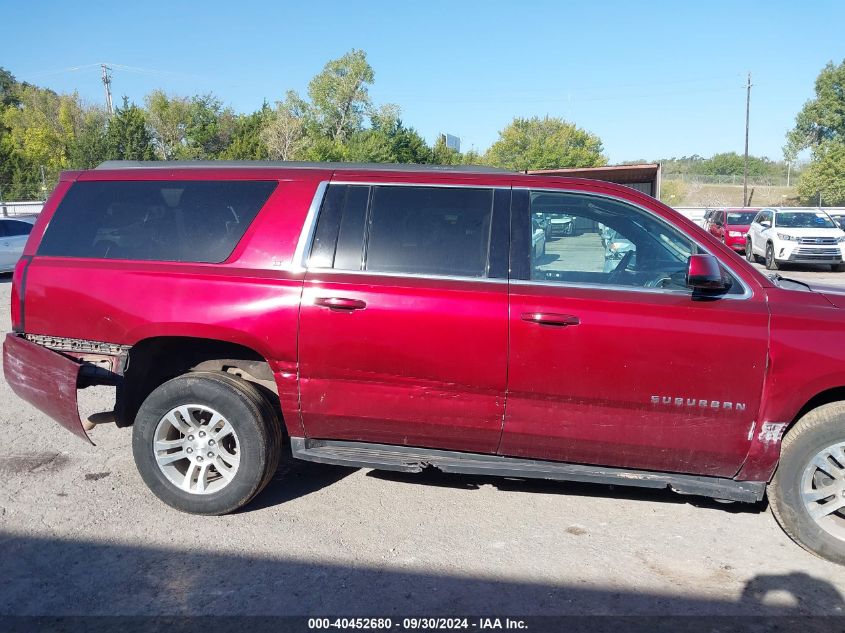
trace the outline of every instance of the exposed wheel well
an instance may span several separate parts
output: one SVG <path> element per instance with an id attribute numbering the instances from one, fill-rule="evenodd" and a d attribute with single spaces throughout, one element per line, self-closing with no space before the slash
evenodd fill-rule
<path id="1" fill-rule="evenodd" d="M 131 425 L 141 404 L 152 391 L 168 380 L 191 371 L 224 371 L 241 377 L 259 386 L 275 407 L 279 407 L 277 389 L 271 368 L 263 356 L 249 347 L 218 340 L 189 337 L 157 337 L 140 341 L 130 349 L 123 381 L 118 387 L 115 409 L 115 419 L 118 426 L 122 427 Z"/>
<path id="2" fill-rule="evenodd" d="M 842 386 L 829 389 L 818 394 L 809 400 L 800 410 L 794 418 L 789 424 L 784 435 L 789 432 L 800 419 L 812 410 L 829 403 L 841 401 L 845 401 L 845 386 Z"/>

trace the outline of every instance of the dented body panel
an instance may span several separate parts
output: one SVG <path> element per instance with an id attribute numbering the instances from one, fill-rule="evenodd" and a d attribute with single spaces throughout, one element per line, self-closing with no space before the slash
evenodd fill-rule
<path id="1" fill-rule="evenodd" d="M 845 311 L 836 307 L 825 294 L 775 288 L 767 290 L 767 302 L 771 317 L 769 349 L 769 364 L 760 413 L 757 418 L 757 427 L 751 438 L 748 455 L 737 477 L 744 480 L 769 480 L 773 474 L 778 462 L 782 436 L 808 403 L 821 394 L 842 388 L 845 384 Z"/>
<path id="2" fill-rule="evenodd" d="M 53 419 L 70 432 L 93 444 L 84 429 L 78 412 L 77 397 L 77 380 L 82 365 L 78 362 L 30 341 L 14 333 L 8 333 L 4 341 L 3 352 L 3 367 L 6 380 L 15 394 Z"/>

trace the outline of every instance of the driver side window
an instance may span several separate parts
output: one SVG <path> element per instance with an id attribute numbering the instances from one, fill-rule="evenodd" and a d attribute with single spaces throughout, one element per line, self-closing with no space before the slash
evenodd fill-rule
<path id="1" fill-rule="evenodd" d="M 681 233 L 645 211 L 621 201 L 576 193 L 532 192 L 530 200 L 531 230 L 531 279 L 546 282 L 651 288 L 679 291 L 686 291 L 686 276 L 689 256 L 697 251 L 695 245 Z"/>

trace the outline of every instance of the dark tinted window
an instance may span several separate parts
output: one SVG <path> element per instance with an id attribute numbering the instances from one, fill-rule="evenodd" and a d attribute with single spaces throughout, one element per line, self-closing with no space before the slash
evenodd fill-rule
<path id="1" fill-rule="evenodd" d="M 372 271 L 458 276 L 483 277 L 486 271 L 493 198 L 493 190 L 465 188 L 384 186 L 373 188 L 366 253 L 366 269 Z"/>
<path id="2" fill-rule="evenodd" d="M 365 223 L 369 186 L 330 185 L 320 211 L 309 260 L 309 267 L 330 267 L 347 270 L 361 270 Z"/>
<path id="3" fill-rule="evenodd" d="M 39 255 L 117 259 L 222 263 L 229 255 L 278 183 L 270 181 L 123 181 L 119 182 L 82 182 L 74 184 L 63 199 L 50 222 L 38 251 Z"/>
<path id="4" fill-rule="evenodd" d="M 29 235 L 31 232 L 33 225 L 29 223 L 17 220 L 5 220 L 0 223 L 0 235 L 3 235 L 11 237 Z"/>

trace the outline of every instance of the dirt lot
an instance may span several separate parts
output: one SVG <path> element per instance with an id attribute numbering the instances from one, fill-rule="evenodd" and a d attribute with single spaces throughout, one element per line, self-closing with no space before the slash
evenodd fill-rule
<path id="1" fill-rule="evenodd" d="M 188 516 L 165 507 L 145 490 L 131 460 L 129 431 L 106 426 L 95 431 L 96 448 L 82 443 L 21 401 L 0 381 L 0 574 L 0 614 L 380 614 L 384 615 L 673 614 L 845 614 L 845 572 L 796 547 L 779 529 L 765 506 L 727 505 L 662 492 L 601 486 L 422 475 L 399 475 L 305 464 L 286 466 L 254 504 L 238 514 L 215 518 Z M 108 389 L 84 392 L 82 407 L 85 414 L 109 407 Z M 0 331 L 8 330 L 9 279 L 0 277 Z M 845 274 L 816 273 L 826 280 L 845 279 Z"/>

